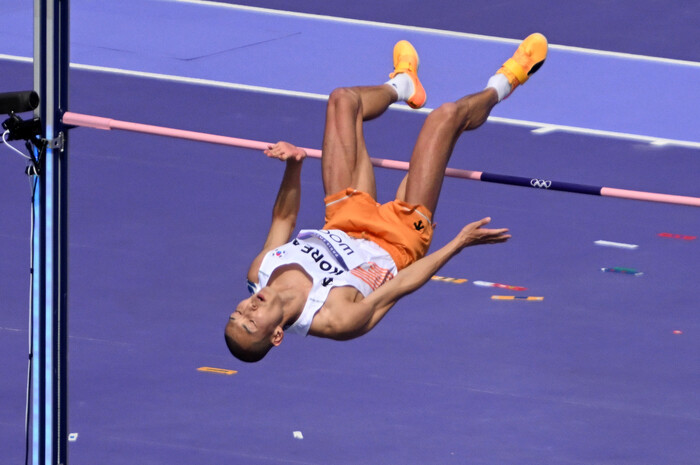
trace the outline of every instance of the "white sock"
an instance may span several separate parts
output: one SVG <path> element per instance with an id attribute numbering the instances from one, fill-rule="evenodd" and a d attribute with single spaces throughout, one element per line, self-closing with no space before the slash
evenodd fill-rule
<path id="1" fill-rule="evenodd" d="M 398 100 L 402 101 L 406 101 L 412 96 L 415 91 L 414 85 L 412 80 L 406 73 L 400 73 L 395 76 L 385 83 L 393 87 L 396 92 L 398 96 Z"/>
<path id="2" fill-rule="evenodd" d="M 496 73 L 488 80 L 486 88 L 492 87 L 497 91 L 498 97 L 499 102 L 509 95 L 511 91 L 511 86 L 507 78 L 504 74 Z"/>

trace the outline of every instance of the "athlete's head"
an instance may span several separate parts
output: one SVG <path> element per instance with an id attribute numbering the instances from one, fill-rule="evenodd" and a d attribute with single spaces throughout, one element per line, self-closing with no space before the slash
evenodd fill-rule
<path id="1" fill-rule="evenodd" d="M 278 346 L 282 341 L 284 335 L 282 306 L 279 298 L 275 293 L 266 288 L 239 303 L 230 317 L 225 329 L 225 339 L 230 352 L 241 361 L 250 362 L 256 362 L 262 359 L 273 346 Z"/>

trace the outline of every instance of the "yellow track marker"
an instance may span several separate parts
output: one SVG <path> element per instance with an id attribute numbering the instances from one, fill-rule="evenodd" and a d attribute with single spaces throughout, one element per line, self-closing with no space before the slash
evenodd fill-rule
<path id="1" fill-rule="evenodd" d="M 435 275 L 431 277 L 431 280 L 441 281 L 446 282 L 448 282 L 456 284 L 461 284 L 468 281 L 467 279 L 459 278 L 444 277 Z"/>
<path id="2" fill-rule="evenodd" d="M 199 371 L 228 375 L 232 375 L 237 373 L 237 371 L 233 370 L 224 369 L 209 367 L 201 367 L 196 369 Z"/>

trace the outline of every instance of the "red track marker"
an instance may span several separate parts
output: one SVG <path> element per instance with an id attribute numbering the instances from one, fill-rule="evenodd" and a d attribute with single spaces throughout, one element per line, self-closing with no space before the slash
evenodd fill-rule
<path id="1" fill-rule="evenodd" d="M 658 236 L 668 238 L 686 240 L 693 240 L 697 239 L 697 236 L 682 235 L 678 234 L 666 233 L 659 233 Z"/>

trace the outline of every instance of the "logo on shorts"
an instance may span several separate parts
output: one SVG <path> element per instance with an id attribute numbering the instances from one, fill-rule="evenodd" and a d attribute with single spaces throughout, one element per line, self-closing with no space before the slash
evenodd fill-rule
<path id="1" fill-rule="evenodd" d="M 417 231 L 422 231 L 420 230 L 424 229 L 424 226 L 421 219 L 417 222 L 412 223 Z"/>
<path id="2" fill-rule="evenodd" d="M 275 257 L 280 258 L 284 256 L 286 252 L 287 251 L 277 249 L 277 250 L 274 251 L 274 256 L 277 256 Z"/>

